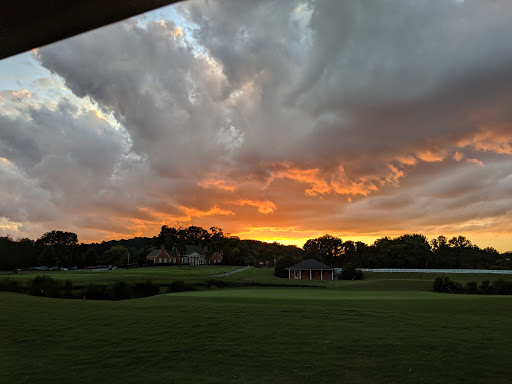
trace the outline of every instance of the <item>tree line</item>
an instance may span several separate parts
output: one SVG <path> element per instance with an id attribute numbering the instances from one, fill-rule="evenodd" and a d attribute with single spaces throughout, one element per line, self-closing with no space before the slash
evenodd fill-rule
<path id="1" fill-rule="evenodd" d="M 344 241 L 338 237 L 327 235 L 307 241 L 304 246 L 305 258 L 314 258 L 334 267 L 341 267 L 348 263 L 360 268 L 441 268 L 472 269 L 512 269 L 512 252 L 500 253 L 492 247 L 480 248 L 464 236 L 457 236 L 449 239 L 444 236 L 439 236 L 429 242 L 425 236 L 420 234 L 405 234 L 396 238 L 384 237 L 376 240 L 371 246 L 362 242 Z"/>
<path id="2" fill-rule="evenodd" d="M 257 265 L 261 262 L 265 265 L 273 265 L 276 258 L 288 255 L 297 258 L 302 258 L 303 250 L 295 246 L 287 246 L 276 243 L 267 243 L 255 240 L 243 240 L 224 232 L 221 228 L 213 227 L 208 230 L 196 226 L 182 227 L 176 228 L 164 225 L 159 234 L 153 237 L 137 237 L 130 239 L 114 240 L 88 244 L 79 243 L 76 233 L 54 230 L 46 233 L 36 240 L 25 238 L 15 240 L 8 236 L 0 237 L 0 270 L 7 270 L 20 269 L 38 266 L 77 267 L 81 268 L 96 265 L 110 265 L 121 266 L 129 264 L 143 266 L 146 262 L 146 257 L 152 249 L 165 245 L 167 251 L 176 247 L 180 253 L 184 252 L 186 245 L 196 245 L 206 248 L 208 253 L 221 252 L 223 256 L 223 263 L 231 265 Z"/>
<path id="3" fill-rule="evenodd" d="M 145 265 L 147 253 L 156 247 L 163 245 L 170 251 L 174 246 L 181 254 L 187 245 L 197 245 L 207 249 L 207 253 L 222 252 L 224 264 L 235 265 L 254 265 L 275 266 L 280 270 L 306 259 L 313 258 L 333 267 L 341 267 L 349 265 L 361 268 L 466 268 L 489 269 L 512 269 L 512 251 L 501 254 L 491 247 L 482 249 L 463 236 L 459 236 L 449 239 L 443 236 L 428 241 L 426 237 L 420 234 L 405 234 L 396 238 L 384 237 L 377 240 L 371 245 L 350 240 L 344 241 L 338 237 L 327 234 L 307 241 L 302 249 L 292 245 L 287 246 L 276 243 L 267 243 L 256 240 L 244 240 L 224 232 L 220 227 L 212 227 L 208 230 L 197 226 L 181 227 L 177 228 L 164 225 L 157 236 L 107 241 L 89 244 L 79 243 L 76 233 L 54 230 L 46 233 L 36 240 L 25 238 L 14 240 L 9 236 L 0 237 L 0 270 L 10 270 L 37 266 L 82 267 L 101 264 L 122 266 L 128 264 Z"/>

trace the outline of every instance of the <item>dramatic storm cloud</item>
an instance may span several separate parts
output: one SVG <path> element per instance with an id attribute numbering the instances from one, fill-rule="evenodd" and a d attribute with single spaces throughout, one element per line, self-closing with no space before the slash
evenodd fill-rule
<path id="1" fill-rule="evenodd" d="M 506 1 L 192 1 L 129 20 L 30 52 L 38 73 L 27 86 L 0 90 L 0 167 L 1 179 L 0 226 L 2 233 L 35 237 L 50 229 L 74 230 L 83 241 L 157 234 L 162 224 L 216 226 L 243 237 L 302 244 L 305 239 L 326 233 L 369 241 L 379 236 L 418 232 L 431 236 L 463 234 L 482 246 L 493 246 L 503 251 L 512 249 L 510 234 L 512 195 L 512 40 L 512 4 Z"/>

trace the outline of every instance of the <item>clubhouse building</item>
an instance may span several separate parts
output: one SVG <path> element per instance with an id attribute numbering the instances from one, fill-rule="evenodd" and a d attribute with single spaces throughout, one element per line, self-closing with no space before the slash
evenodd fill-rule
<path id="1" fill-rule="evenodd" d="M 331 267 L 316 260 L 312 259 L 308 259 L 290 267 L 286 268 L 289 273 L 289 279 L 310 280 L 334 280 L 334 269 Z"/>

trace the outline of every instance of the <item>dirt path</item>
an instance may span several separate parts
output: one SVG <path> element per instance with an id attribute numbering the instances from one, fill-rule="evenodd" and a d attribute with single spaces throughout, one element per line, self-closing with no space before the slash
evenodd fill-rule
<path id="1" fill-rule="evenodd" d="M 235 273 L 240 272 L 247 269 L 252 268 L 254 267 L 250 266 L 247 266 L 233 271 L 220 274 L 214 275 L 212 276 L 217 277 L 223 277 L 231 275 Z"/>

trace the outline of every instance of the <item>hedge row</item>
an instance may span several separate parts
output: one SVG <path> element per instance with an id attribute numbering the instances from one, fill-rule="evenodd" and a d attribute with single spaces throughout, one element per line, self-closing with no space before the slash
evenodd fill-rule
<path id="1" fill-rule="evenodd" d="M 440 275 L 435 278 L 433 286 L 434 291 L 452 293 L 482 294 L 489 295 L 512 295 L 512 281 L 504 281 L 502 278 L 491 282 L 487 280 L 482 281 L 479 285 L 476 281 L 467 282 L 464 286 L 459 282 L 454 281 L 445 275 Z"/>
<path id="2" fill-rule="evenodd" d="M 29 281 L 25 284 L 19 281 L 13 280 L 0 280 L 0 291 L 6 291 L 30 294 L 30 295 L 47 297 L 77 299 L 108 300 L 120 300 L 152 296 L 160 293 L 162 287 L 164 292 L 168 293 L 173 292 L 188 291 L 195 290 L 192 286 L 184 283 L 184 281 L 179 280 L 166 284 L 161 285 L 153 283 L 149 280 L 143 283 L 127 283 L 123 281 L 116 282 L 110 285 L 100 285 L 90 284 L 85 287 L 74 287 L 71 280 L 64 281 L 55 279 L 46 276 L 37 276 Z"/>

